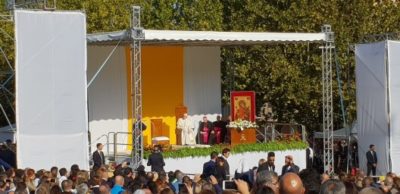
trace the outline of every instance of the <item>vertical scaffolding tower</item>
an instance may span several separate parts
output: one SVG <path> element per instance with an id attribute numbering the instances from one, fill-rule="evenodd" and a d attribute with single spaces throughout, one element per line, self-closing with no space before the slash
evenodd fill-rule
<path id="1" fill-rule="evenodd" d="M 12 123 L 16 122 L 12 118 L 10 119 L 7 113 L 11 112 L 12 115 L 15 115 L 14 105 L 12 103 L 15 98 L 15 94 L 9 89 L 14 86 L 9 84 L 13 81 L 15 74 L 15 70 L 7 56 L 6 49 L 3 49 L 5 45 L 0 45 L 0 56 L 8 66 L 8 70 L 4 70 L 0 71 L 0 75 L 1 79 L 0 84 L 0 96 L 3 100 L 0 101 L 0 110 L 6 121 L 11 130 L 15 133 L 15 129 L 12 124 Z M 11 0 L 6 0 L 6 10 L 4 10 L 6 14 L 0 16 L 0 22 L 9 23 L 13 24 L 14 20 L 14 16 L 13 11 L 16 6 L 12 4 Z M 14 41 L 13 36 L 6 31 L 5 25 L 0 26 L 0 33 L 2 37 L 7 38 Z M 7 107 L 5 108 L 6 103 L 7 101 Z M 9 108 L 7 112 L 6 108 Z M 4 107 L 3 105 L 4 102 Z"/>
<path id="2" fill-rule="evenodd" d="M 132 98 L 134 107 L 132 107 L 133 114 L 133 118 L 135 118 L 135 122 L 141 122 L 142 110 L 142 88 L 141 65 L 141 42 L 144 38 L 143 28 L 141 28 L 140 19 L 140 10 L 141 10 L 139 6 L 133 6 L 131 30 L 132 46 L 131 50 L 133 58 L 131 68 L 132 73 L 131 74 L 131 79 L 134 83 L 132 89 L 134 98 Z M 142 125 L 139 123 L 138 125 L 134 125 L 132 131 L 133 142 L 132 153 L 132 167 L 135 169 L 142 164 L 143 156 L 143 142 Z"/>
<path id="3" fill-rule="evenodd" d="M 326 41 L 324 42 L 324 46 L 321 47 L 322 51 L 322 68 L 323 102 L 323 152 L 324 172 L 331 173 L 334 171 L 334 152 L 333 145 L 334 147 L 333 130 L 333 109 L 332 86 L 332 52 L 334 48 L 334 34 L 331 29 L 331 25 L 323 25 L 322 30 L 326 35 Z"/>

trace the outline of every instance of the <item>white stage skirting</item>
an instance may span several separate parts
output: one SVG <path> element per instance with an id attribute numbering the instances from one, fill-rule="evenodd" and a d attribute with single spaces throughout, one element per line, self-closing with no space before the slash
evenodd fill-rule
<path id="1" fill-rule="evenodd" d="M 202 168 L 204 163 L 210 160 L 210 156 L 205 156 L 203 157 L 199 157 L 191 158 L 193 157 L 181 158 L 177 159 L 171 158 L 164 159 L 166 164 L 164 168 L 165 172 L 171 171 L 180 170 L 185 173 L 190 174 L 202 174 Z M 268 152 L 247 152 L 238 154 L 231 153 L 231 155 L 228 159 L 229 164 L 230 168 L 230 174 L 233 175 L 236 169 L 238 172 L 247 171 L 253 167 L 258 165 L 259 160 L 263 158 L 266 159 Z M 280 176 L 281 172 L 281 168 L 284 164 L 285 156 L 288 155 L 292 155 L 294 159 L 294 163 L 300 167 L 300 170 L 306 168 L 306 150 L 288 150 L 286 151 L 275 151 L 275 159 L 276 171 Z M 150 171 L 152 169 L 148 166 L 146 166 L 146 171 Z M 145 160 L 143 165 L 147 165 L 147 160 Z"/>

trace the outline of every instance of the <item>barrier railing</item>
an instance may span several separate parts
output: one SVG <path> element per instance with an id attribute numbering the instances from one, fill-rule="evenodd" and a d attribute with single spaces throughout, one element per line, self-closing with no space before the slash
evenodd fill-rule
<path id="1" fill-rule="evenodd" d="M 269 141 L 273 141 L 278 140 L 293 138 L 297 139 L 301 139 L 302 141 L 306 141 L 306 133 L 305 126 L 300 124 L 282 123 L 266 123 L 261 127 L 257 129 L 257 133 L 256 134 L 257 138 L 257 142 L 261 143 L 265 143 Z"/>
<path id="2" fill-rule="evenodd" d="M 127 156 L 125 155 L 118 154 L 118 146 L 131 146 L 134 144 L 130 143 L 125 143 L 127 138 L 121 138 L 125 141 L 123 142 L 118 142 L 119 138 L 118 137 L 123 134 L 127 136 L 133 134 L 130 132 L 109 132 L 109 133 L 101 135 L 94 141 L 88 146 L 91 146 L 89 147 L 96 146 L 97 142 L 106 142 L 102 145 L 104 145 L 106 149 L 105 152 L 105 156 L 108 160 L 112 161 L 113 160 L 115 161 L 117 157 L 123 156 Z M 95 150 L 96 149 L 91 148 L 91 150 Z"/>

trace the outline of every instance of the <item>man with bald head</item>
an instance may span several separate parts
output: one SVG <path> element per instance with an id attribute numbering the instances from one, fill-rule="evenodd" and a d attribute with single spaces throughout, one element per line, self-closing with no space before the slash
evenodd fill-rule
<path id="1" fill-rule="evenodd" d="M 281 178 L 279 186 L 280 194 L 303 194 L 305 193 L 305 189 L 302 182 L 300 178 L 297 174 L 291 172 L 287 172 L 289 173 L 284 174 Z"/>
<path id="2" fill-rule="evenodd" d="M 111 190 L 111 194 L 122 194 L 125 190 L 123 189 L 124 181 L 124 177 L 119 175 L 115 176 L 115 184 L 113 188 Z"/>
<path id="3" fill-rule="evenodd" d="M 293 156 L 289 155 L 288 155 L 286 156 L 285 157 L 285 164 L 282 168 L 282 170 L 281 175 L 285 175 L 284 174 L 289 172 L 296 173 L 296 174 L 299 173 L 299 168 L 298 166 L 294 164 Z"/>

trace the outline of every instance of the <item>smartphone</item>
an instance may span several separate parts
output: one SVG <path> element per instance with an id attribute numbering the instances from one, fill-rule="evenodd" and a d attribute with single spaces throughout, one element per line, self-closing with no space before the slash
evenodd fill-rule
<path id="1" fill-rule="evenodd" d="M 179 191 L 183 191 L 182 190 L 185 186 L 185 184 L 180 184 L 178 185 Z"/>
<path id="2" fill-rule="evenodd" d="M 55 181 L 55 179 L 51 179 L 50 182 L 54 183 Z"/>
<path id="3" fill-rule="evenodd" d="M 234 181 L 228 181 L 224 180 L 222 186 L 222 188 L 223 190 L 228 189 L 237 190 L 237 187 Z"/>

